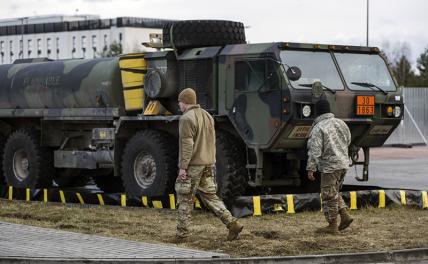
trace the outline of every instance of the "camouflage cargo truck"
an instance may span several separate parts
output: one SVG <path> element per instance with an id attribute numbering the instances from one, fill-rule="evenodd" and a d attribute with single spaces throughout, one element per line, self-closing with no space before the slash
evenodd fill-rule
<path id="1" fill-rule="evenodd" d="M 322 97 L 331 102 L 332 112 L 347 123 L 352 133 L 351 156 L 354 164 L 363 165 L 364 169 L 361 180 L 368 180 L 369 148 L 381 146 L 399 123 L 402 117 L 403 103 L 402 92 L 394 80 L 385 60 L 377 48 L 349 46 L 289 43 L 246 44 L 243 24 L 229 21 L 199 21 L 177 21 L 164 27 L 163 49 L 143 54 L 127 54 L 112 58 L 78 59 L 59 61 L 35 60 L 22 60 L 10 65 L 0 65 L 0 147 L 2 162 L 3 179 L 9 186 L 38 188 L 51 185 L 53 180 L 61 185 L 67 186 L 67 179 L 90 174 L 101 189 L 109 190 L 123 186 L 126 193 L 135 196 L 148 196 L 161 195 L 172 190 L 177 171 L 178 104 L 177 95 L 183 88 L 190 87 L 196 90 L 198 102 L 214 116 L 216 123 L 217 147 L 217 179 L 220 195 L 227 200 L 242 193 L 249 187 L 283 187 L 304 188 L 308 184 L 305 179 L 306 141 L 315 117 L 314 104 Z M 357 157 L 360 148 L 364 154 L 363 159 Z"/>

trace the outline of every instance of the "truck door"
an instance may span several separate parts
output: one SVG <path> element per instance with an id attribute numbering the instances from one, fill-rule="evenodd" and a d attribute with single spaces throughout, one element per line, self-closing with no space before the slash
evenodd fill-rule
<path id="1" fill-rule="evenodd" d="M 234 75 L 234 91 L 233 104 L 229 111 L 233 123 L 247 144 L 261 146 L 268 145 L 273 136 L 279 128 L 281 117 L 281 80 L 279 73 L 280 69 L 273 59 L 265 58 L 249 58 L 247 59 L 239 59 L 234 62 L 234 70 L 228 73 Z"/>

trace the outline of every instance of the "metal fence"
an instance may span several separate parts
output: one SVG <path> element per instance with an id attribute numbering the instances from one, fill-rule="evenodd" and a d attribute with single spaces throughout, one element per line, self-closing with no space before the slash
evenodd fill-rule
<path id="1" fill-rule="evenodd" d="M 428 134 L 428 87 L 416 88 L 409 87 L 403 89 L 405 107 L 404 114 L 404 118 L 401 123 L 388 139 L 385 143 L 385 145 L 398 144 L 407 144 L 411 145 L 420 144 L 427 144 Z"/>

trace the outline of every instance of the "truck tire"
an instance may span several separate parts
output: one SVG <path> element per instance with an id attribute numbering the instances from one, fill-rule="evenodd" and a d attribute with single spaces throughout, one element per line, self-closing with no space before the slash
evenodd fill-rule
<path id="1" fill-rule="evenodd" d="M 136 133 L 127 143 L 122 156 L 122 161 L 121 168 L 123 185 L 127 194 L 135 197 L 148 196 L 156 196 L 163 195 L 171 190 L 172 184 L 177 176 L 177 144 L 169 134 L 158 130 L 152 130 L 148 129 Z"/>
<path id="2" fill-rule="evenodd" d="M 218 187 L 218 195 L 222 198 L 226 205 L 230 204 L 236 197 L 243 195 L 247 187 L 247 172 L 245 168 L 246 161 L 245 158 L 245 146 L 241 143 L 239 139 L 230 133 L 219 129 L 216 133 L 216 179 Z"/>
<path id="3" fill-rule="evenodd" d="M 244 24 L 240 22 L 218 20 L 186 20 L 184 21 L 179 21 L 171 23 L 167 23 L 163 28 L 163 41 L 164 47 L 171 47 L 179 49 L 197 47 L 220 46 L 230 44 L 246 44 Z M 171 27 L 172 29 L 172 35 L 171 32 Z"/>
<path id="4" fill-rule="evenodd" d="M 3 160 L 3 171 L 7 184 L 13 186 L 20 188 L 41 188 L 51 186 L 53 175 L 54 177 L 53 156 L 53 151 L 48 148 L 40 147 L 40 135 L 38 131 L 22 129 L 16 131 L 10 135 L 5 145 Z"/>
<path id="5" fill-rule="evenodd" d="M 3 156 L 5 145 L 5 138 L 4 136 L 0 134 L 0 157 L 4 157 Z M 1 173 L 0 176 L 0 185 L 5 185 L 6 183 L 5 178 L 3 173 Z M 4 171 L 2 169 L 2 162 L 0 162 L 0 172 Z"/>

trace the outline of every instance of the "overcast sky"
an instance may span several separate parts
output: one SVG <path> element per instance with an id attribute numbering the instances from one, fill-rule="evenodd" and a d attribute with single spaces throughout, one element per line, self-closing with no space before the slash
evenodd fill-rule
<path id="1" fill-rule="evenodd" d="M 70 15 L 77 14 L 96 14 L 104 18 L 111 18 L 121 16 L 129 16 L 174 19 L 224 19 L 244 22 L 247 27 L 246 31 L 247 39 L 250 43 L 280 41 L 359 45 L 366 45 L 366 6 L 367 0 L 267 0 L 261 1 L 239 0 L 83 0 L 1 0 L 0 18 L 20 17 L 37 15 L 60 14 Z M 369 46 L 377 46 L 390 52 L 407 45 L 411 63 L 416 65 L 416 59 L 428 46 L 428 0 L 369 0 L 370 11 Z"/>

